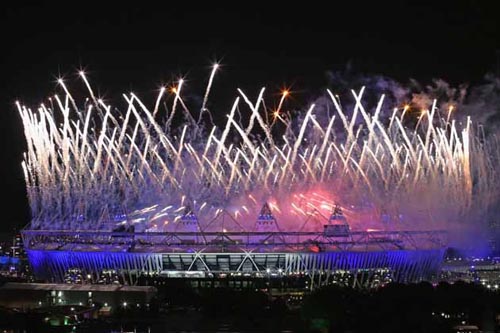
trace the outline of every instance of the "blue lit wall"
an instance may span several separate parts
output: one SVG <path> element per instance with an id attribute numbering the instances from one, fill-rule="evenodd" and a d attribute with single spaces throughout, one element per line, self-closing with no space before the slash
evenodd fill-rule
<path id="1" fill-rule="evenodd" d="M 0 256 L 0 266 L 9 265 L 16 265 L 20 263 L 20 259 L 18 258 L 11 257 L 7 256 Z"/>
<path id="2" fill-rule="evenodd" d="M 245 254 L 239 253 L 202 253 L 198 254 L 190 253 L 144 253 L 122 252 L 83 252 L 28 250 L 28 257 L 35 273 L 38 277 L 61 282 L 66 271 L 71 268 L 78 268 L 85 274 L 97 274 L 103 270 L 112 269 L 123 272 L 127 275 L 152 272 L 160 272 L 164 270 L 202 270 L 207 265 L 210 270 L 216 270 L 221 257 L 233 263 L 233 267 L 237 266 L 242 267 L 245 260 Z M 328 271 L 340 270 L 353 271 L 368 269 L 388 268 L 394 271 L 395 281 L 406 282 L 413 282 L 428 278 L 439 270 L 444 254 L 444 249 L 434 249 L 430 250 L 401 250 L 358 252 L 339 251 L 333 252 L 307 253 L 250 253 L 251 258 L 260 268 L 281 269 L 286 273 Z"/>

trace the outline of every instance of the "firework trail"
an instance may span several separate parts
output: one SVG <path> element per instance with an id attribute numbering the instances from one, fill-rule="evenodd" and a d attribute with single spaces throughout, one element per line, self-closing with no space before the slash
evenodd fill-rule
<path id="1" fill-rule="evenodd" d="M 49 107 L 42 104 L 35 112 L 20 103 L 16 104 L 24 126 L 27 148 L 22 165 L 32 214 L 31 229 L 110 230 L 121 224 L 134 225 L 136 230 L 176 230 L 184 215 L 197 216 L 201 229 L 215 228 L 217 219 L 226 216 L 233 222 L 228 228 L 253 230 L 256 217 L 267 202 L 282 230 L 318 230 L 336 205 L 341 205 L 353 229 L 373 228 L 394 230 L 418 228 L 441 228 L 481 220 L 498 198 L 499 184 L 496 166 L 500 160 L 497 137 L 486 138 L 470 119 L 458 124 L 451 107 L 442 113 L 433 102 L 413 127 L 405 120 L 412 115 L 408 106 L 396 108 L 386 118 L 383 94 L 371 112 L 363 102 L 364 88 L 352 94 L 355 102 L 351 110 L 344 109 L 334 92 L 327 91 L 334 113 L 314 104 L 295 119 L 281 117 L 289 91 L 282 93 L 274 117 L 268 121 L 264 87 L 254 102 L 240 89 L 223 126 L 203 130 L 202 114 L 206 111 L 213 118 L 206 106 L 218 65 L 212 68 L 197 122 L 181 97 L 182 79 L 169 94 L 164 87 L 160 90 L 151 111 L 135 94 L 123 95 L 126 105 L 124 115 L 96 97 L 84 72 L 79 73 L 91 97 L 79 106 L 63 81 L 58 81 L 65 94 Z M 161 99 L 173 98 L 171 113 L 156 121 Z M 177 104 L 181 104 L 187 122 L 178 125 L 174 120 Z M 284 128 L 281 132 L 272 127 L 277 119 Z M 236 114 L 247 115 L 237 119 Z"/>

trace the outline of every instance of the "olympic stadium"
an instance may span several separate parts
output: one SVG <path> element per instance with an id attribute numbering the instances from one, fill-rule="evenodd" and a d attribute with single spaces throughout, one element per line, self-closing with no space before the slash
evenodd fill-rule
<path id="1" fill-rule="evenodd" d="M 276 221 L 271 214 L 260 214 L 256 222 L 257 232 L 233 232 L 229 231 L 211 232 L 184 231 L 172 232 L 149 232 L 57 231 L 25 230 L 23 234 L 29 258 L 37 277 L 63 282 L 68 272 L 76 268 L 91 282 L 97 283 L 103 271 L 116 271 L 127 284 L 136 284 L 140 275 L 181 278 L 218 278 L 230 275 L 257 278 L 309 276 L 312 288 L 331 283 L 335 274 L 343 272 L 353 275 L 352 287 L 369 287 L 381 285 L 382 274 L 387 281 L 416 282 L 431 278 L 439 270 L 444 253 L 446 233 L 442 231 L 350 231 L 343 215 L 337 211 L 332 216 L 322 232 L 306 232 L 278 231 L 274 229 Z M 182 218 L 180 223 L 188 229 L 198 229 L 197 221 L 193 214 Z"/>

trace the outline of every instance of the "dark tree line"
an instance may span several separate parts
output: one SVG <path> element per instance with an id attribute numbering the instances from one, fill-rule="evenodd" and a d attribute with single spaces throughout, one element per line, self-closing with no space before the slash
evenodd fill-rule
<path id="1" fill-rule="evenodd" d="M 303 320 L 307 322 L 312 331 L 349 332 L 434 332 L 452 332 L 453 327 L 464 323 L 477 326 L 484 331 L 494 331 L 497 327 L 496 314 L 500 312 L 500 294 L 489 290 L 479 285 L 458 282 L 453 284 L 441 283 L 435 287 L 428 283 L 423 283 L 406 285 L 400 284 L 390 284 L 382 288 L 370 291 L 331 286 L 317 290 L 305 298 L 301 311 Z"/>

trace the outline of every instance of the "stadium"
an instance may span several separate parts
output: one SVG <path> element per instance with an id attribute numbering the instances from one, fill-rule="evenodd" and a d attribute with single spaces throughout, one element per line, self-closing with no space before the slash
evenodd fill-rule
<path id="1" fill-rule="evenodd" d="M 37 276 L 61 282 L 66 280 L 67 274 L 73 269 L 78 268 L 84 276 L 88 276 L 88 282 L 98 282 L 102 272 L 116 270 L 127 284 L 135 284 L 141 275 L 180 278 L 217 278 L 229 275 L 262 278 L 307 275 L 311 281 L 311 288 L 331 283 L 338 272 L 351 274 L 354 278 L 351 282 L 353 287 L 371 287 L 383 283 L 382 276 L 388 281 L 413 282 L 431 278 L 439 269 L 444 252 L 446 233 L 437 231 L 381 232 L 374 231 L 350 232 L 347 224 L 326 224 L 324 232 L 285 232 L 271 231 L 241 232 L 157 232 L 153 233 L 119 232 L 62 232 L 24 230 L 24 238 L 27 245 L 29 258 Z M 270 225 L 275 222 L 272 215 L 260 215 L 256 223 Z M 179 223 L 192 224 L 197 223 L 191 217 Z M 332 222 L 339 222 L 339 213 L 331 217 Z"/>
<path id="2" fill-rule="evenodd" d="M 438 272 L 447 244 L 447 230 L 465 216 L 471 216 L 485 205 L 495 186 L 493 161 L 487 158 L 490 147 L 478 143 L 469 119 L 459 127 L 450 116 L 451 109 L 443 114 L 434 104 L 413 123 L 408 106 L 385 110 L 382 96 L 372 111 L 362 103 L 364 89 L 352 93 L 355 102 L 349 110 L 341 105 L 338 97 L 329 90 L 327 97 L 302 112 L 286 111 L 287 91 L 283 91 L 274 108 L 267 108 L 263 88 L 254 102 L 241 89 L 222 127 L 216 126 L 208 99 L 218 65 L 211 73 L 198 116 L 190 110 L 182 94 L 183 80 L 161 89 L 151 109 L 133 93 L 123 95 L 126 111 L 120 111 L 96 96 L 84 72 L 79 72 L 89 97 L 79 104 L 61 79 L 58 84 L 64 93 L 63 98 L 56 95 L 35 111 L 17 102 L 25 131 L 27 146 L 23 167 L 31 209 L 32 221 L 23 231 L 24 244 L 36 277 L 61 283 L 76 273 L 78 282 L 107 283 L 102 274 L 113 274 L 120 277 L 120 283 L 138 284 L 141 276 L 216 278 L 236 275 L 263 278 L 305 276 L 311 280 L 311 288 L 331 283 L 335 275 L 350 274 L 353 287 L 372 287 L 389 281 L 414 282 L 429 279 Z"/>

